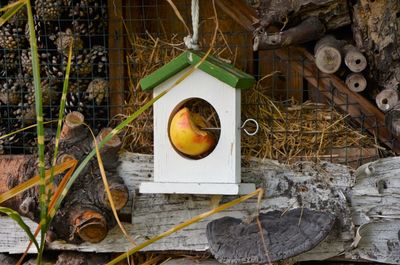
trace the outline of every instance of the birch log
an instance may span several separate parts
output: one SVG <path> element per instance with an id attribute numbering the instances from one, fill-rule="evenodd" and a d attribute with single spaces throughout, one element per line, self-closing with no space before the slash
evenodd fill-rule
<path id="1" fill-rule="evenodd" d="M 361 258 L 376 262 L 382 262 L 392 264 L 400 264 L 400 244 L 399 240 L 400 222 L 400 157 L 394 157 L 378 160 L 364 165 L 357 169 L 355 173 L 355 184 L 352 190 L 351 199 L 353 221 L 355 225 L 360 226 L 358 233 L 361 237 L 355 250 L 349 254 L 356 258 Z"/>

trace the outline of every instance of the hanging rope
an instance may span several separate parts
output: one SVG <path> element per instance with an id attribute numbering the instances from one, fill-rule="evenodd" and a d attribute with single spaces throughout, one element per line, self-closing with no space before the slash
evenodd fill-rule
<path id="1" fill-rule="evenodd" d="M 199 19 L 199 0 L 192 0 L 191 5 L 192 26 L 193 30 L 193 35 L 189 35 L 185 37 L 184 38 L 184 42 L 186 46 L 188 49 L 199 50 L 198 39 Z"/>

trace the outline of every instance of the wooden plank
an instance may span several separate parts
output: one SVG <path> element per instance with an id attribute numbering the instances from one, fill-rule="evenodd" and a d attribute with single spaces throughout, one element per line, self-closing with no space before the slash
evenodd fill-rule
<path id="1" fill-rule="evenodd" d="M 361 237 L 356 249 L 352 251 L 351 255 L 355 258 L 361 258 L 366 260 L 388 264 L 400 264 L 400 246 L 399 242 L 400 220 L 391 220 L 389 221 L 371 222 L 365 225 L 361 226 L 358 232 Z"/>
<path id="2" fill-rule="evenodd" d="M 347 113 L 356 121 L 360 124 L 372 134 L 376 136 L 379 140 L 396 152 L 400 152 L 400 146 L 399 139 L 393 137 L 391 133 L 387 129 L 384 122 L 384 114 L 374 106 L 374 105 L 361 95 L 347 88 L 343 80 L 332 74 L 326 74 L 319 72 L 314 62 L 313 56 L 304 49 L 300 48 L 289 48 L 289 54 L 294 58 L 291 62 L 292 69 L 302 74 L 305 79 L 313 86 L 319 89 L 320 93 L 333 103 L 338 108 Z M 277 50 L 276 53 L 280 58 L 287 60 L 289 59 L 289 55 L 281 50 Z"/>
<path id="3" fill-rule="evenodd" d="M 278 164 L 277 162 L 269 160 L 262 162 L 255 160 L 242 170 L 243 180 L 255 182 L 266 187 L 265 199 L 262 203 L 261 211 L 266 211 L 299 207 L 317 208 L 335 212 L 338 216 L 338 221 L 330 235 L 317 247 L 299 257 L 300 260 L 317 260 L 336 256 L 347 248 L 351 242 L 353 233 L 350 218 L 350 212 L 346 205 L 345 194 L 352 182 L 351 176 L 347 167 L 328 163 L 315 164 L 310 162 L 302 162 L 291 167 Z M 139 243 L 150 237 L 172 228 L 173 226 L 194 216 L 209 210 L 213 207 L 212 198 L 208 196 L 176 195 L 144 194 L 137 194 L 135 198 L 132 224 L 124 224 L 127 230 Z M 146 248 L 146 250 L 160 250 L 206 251 L 208 246 L 205 234 L 205 227 L 210 220 L 228 215 L 239 218 L 249 218 L 256 213 L 256 199 L 253 199 L 191 226 L 184 230 L 176 233 Z M 133 190 L 137 189 L 139 184 L 144 181 L 152 181 L 153 172 L 153 156 L 127 153 L 121 158 L 122 162 L 119 172 L 123 176 L 128 187 Z M 70 250 L 77 250 L 87 252 L 119 252 L 127 250 L 133 246 L 124 237 L 116 226 L 109 233 L 105 240 L 97 244 L 84 243 L 80 245 L 74 245 L 59 241 L 49 244 L 49 249 Z M 1 238 L 8 239 L 0 242 L 0 252 L 20 253 L 24 250 L 27 240 L 22 231 L 15 226 L 10 226 L 13 222 L 3 223 L 9 218 L 1 217 L 0 222 L 3 226 Z M 236 196 L 224 196 L 221 203 L 229 201 Z M 28 220 L 30 227 L 35 228 L 35 224 Z"/>
<path id="4" fill-rule="evenodd" d="M 109 65 L 109 84 L 110 106 L 110 115 L 113 117 L 118 114 L 123 113 L 124 97 L 125 79 L 124 36 L 123 32 L 124 32 L 122 20 L 122 0 L 108 0 L 107 4 L 108 6 L 108 17 L 109 25 L 108 30 L 109 34 L 108 43 Z"/>
<path id="5" fill-rule="evenodd" d="M 265 197 L 261 205 L 261 212 L 301 207 L 326 210 L 336 214 L 337 220 L 334 228 L 325 240 L 315 248 L 294 258 L 293 260 L 323 260 L 343 254 L 343 260 L 368 260 L 393 264 L 400 264 L 400 243 L 398 238 L 400 209 L 400 169 L 400 156 L 375 161 L 362 166 L 352 175 L 347 167 L 326 162 L 317 164 L 310 162 L 299 162 L 290 166 L 280 164 L 271 160 L 252 160 L 242 169 L 243 181 L 252 181 L 266 188 Z M 134 201 L 133 219 L 132 224 L 124 223 L 126 230 L 138 243 L 167 230 L 179 223 L 212 208 L 214 199 L 208 196 L 143 194 L 137 194 Z M 144 250 L 161 251 L 179 250 L 184 251 L 206 251 L 208 246 L 205 234 L 205 227 L 209 221 L 225 216 L 248 219 L 255 215 L 256 209 L 256 199 L 241 204 L 191 226 L 149 246 Z M 138 187 L 139 183 L 152 180 L 153 172 L 153 156 L 125 153 L 121 158 L 122 163 L 119 170 L 129 188 L 135 191 Z M 117 226 L 109 232 L 105 240 L 97 244 L 84 243 L 80 245 L 74 245 L 59 241 L 49 244 L 49 249 L 60 250 L 76 250 L 84 252 L 123 252 L 133 247 L 124 237 Z M 0 223 L 3 228 L 0 234 L 0 253 L 22 253 L 25 249 L 28 239 L 16 223 L 7 217 L 1 216 Z M 361 238 L 356 249 L 350 247 L 354 233 L 354 225 L 366 225 L 364 229 L 360 229 Z M 33 232 L 37 225 L 28 219 L 24 219 Z M 222 198 L 221 203 L 231 200 L 235 196 L 226 196 Z M 351 198 L 352 209 L 350 203 L 345 197 Z M 33 247 L 30 252 L 36 252 Z"/>
<path id="6" fill-rule="evenodd" d="M 348 254 L 355 258 L 361 258 L 376 262 L 382 262 L 392 264 L 400 264 L 400 241 L 399 237 L 400 225 L 400 161 L 400 157 L 391 157 L 368 163 L 358 168 L 355 174 L 355 184 L 351 192 L 352 217 L 354 224 L 359 226 L 358 233 L 361 237 L 356 249 Z"/>

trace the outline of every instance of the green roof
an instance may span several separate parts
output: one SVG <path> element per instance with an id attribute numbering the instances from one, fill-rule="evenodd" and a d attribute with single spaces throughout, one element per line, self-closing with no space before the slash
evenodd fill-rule
<path id="1" fill-rule="evenodd" d="M 203 63 L 198 68 L 221 81 L 235 88 L 244 89 L 250 88 L 254 85 L 255 81 L 254 77 L 240 70 L 218 58 L 209 55 Z M 150 90 L 167 80 L 189 66 L 196 65 L 205 54 L 202 52 L 185 51 L 177 57 L 172 60 L 168 63 L 149 75 L 140 80 L 141 89 L 145 91 Z"/>

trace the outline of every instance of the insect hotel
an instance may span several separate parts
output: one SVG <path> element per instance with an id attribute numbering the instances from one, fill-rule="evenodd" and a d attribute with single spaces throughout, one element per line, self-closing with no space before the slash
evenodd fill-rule
<path id="1" fill-rule="evenodd" d="M 400 176 L 400 112 L 399 91 L 400 79 L 399 24 L 400 4 L 393 0 L 323 0 L 207 0 L 140 1 L 136 0 L 1 0 L 0 5 L 0 205 L 0 264 L 115 264 L 126 261 L 130 264 L 192 265 L 197 264 L 347 264 L 400 264 L 400 216 L 398 191 Z"/>

